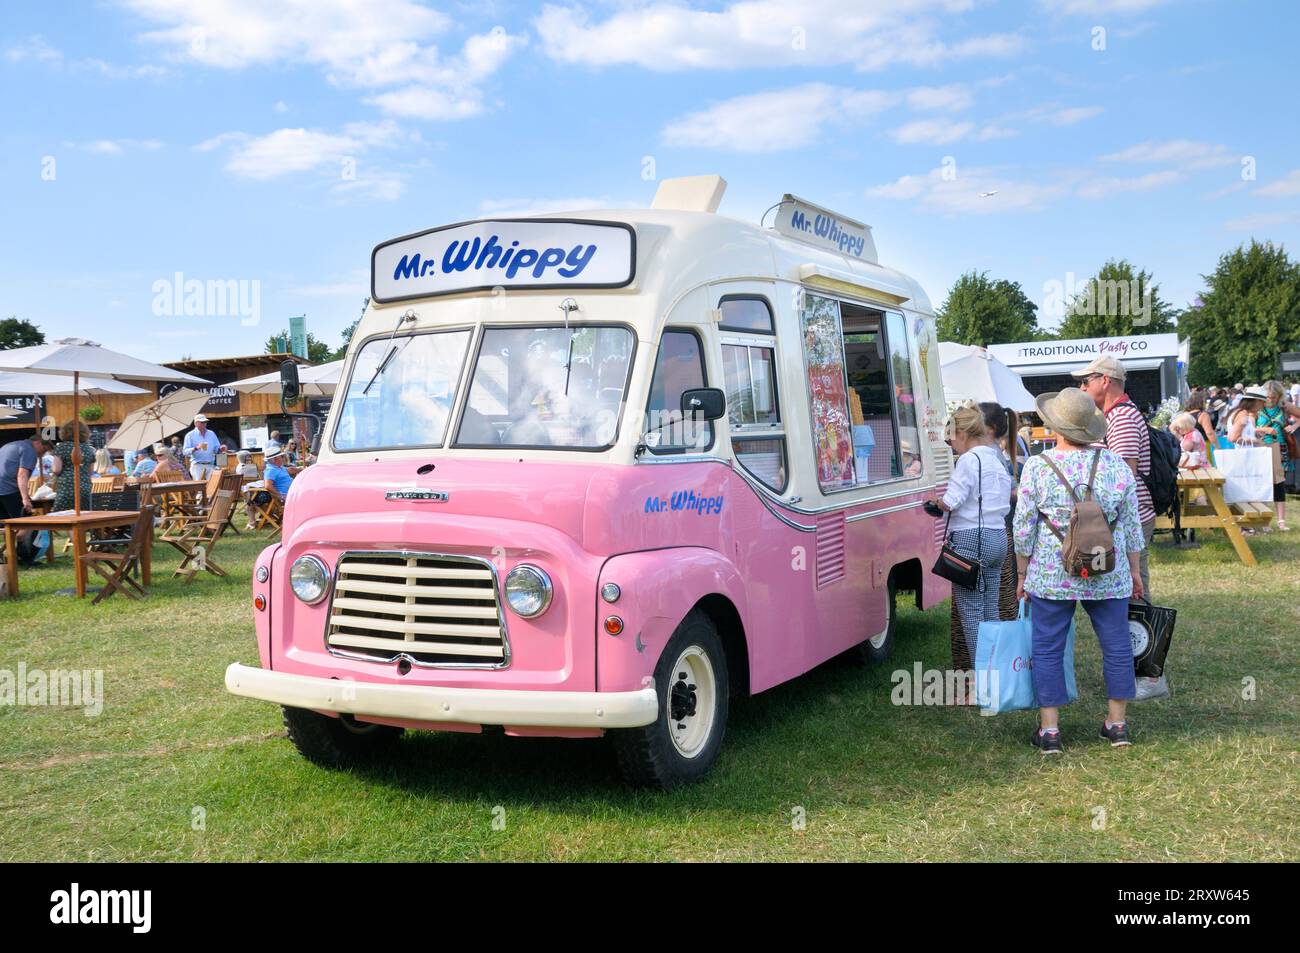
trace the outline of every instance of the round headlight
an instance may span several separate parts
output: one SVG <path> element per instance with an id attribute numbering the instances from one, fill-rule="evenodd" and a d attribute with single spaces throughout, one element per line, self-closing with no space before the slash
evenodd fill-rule
<path id="1" fill-rule="evenodd" d="M 512 610 L 521 617 L 530 618 L 540 615 L 549 607 L 553 594 L 553 588 L 550 580 L 546 573 L 540 569 L 529 565 L 521 565 L 514 568 L 507 576 L 505 582 L 506 599 Z"/>
<path id="2" fill-rule="evenodd" d="M 290 570 L 290 584 L 295 594 L 299 599 L 308 604 L 318 603 L 328 594 L 330 578 L 329 571 L 320 559 L 311 555 L 304 555 L 295 560 Z"/>

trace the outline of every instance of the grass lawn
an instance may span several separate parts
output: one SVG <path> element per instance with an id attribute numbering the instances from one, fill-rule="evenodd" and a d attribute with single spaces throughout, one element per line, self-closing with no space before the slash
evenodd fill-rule
<path id="1" fill-rule="evenodd" d="M 620 783 L 607 743 L 409 732 L 392 760 L 367 770 L 327 771 L 302 760 L 284 736 L 277 707 L 227 695 L 222 670 L 233 659 L 256 664 L 248 584 L 253 558 L 266 540 L 249 535 L 224 540 L 215 555 L 232 572 L 226 580 L 203 574 L 188 588 L 168 578 L 179 557 L 169 548 L 155 552 L 155 590 L 145 604 L 116 597 L 97 607 L 54 592 L 73 583 L 69 562 L 22 573 L 22 600 L 0 605 L 0 669 L 103 669 L 105 707 L 97 718 L 69 708 L 0 706 L 0 861 L 607 859 L 648 860 L 1296 860 L 1299 795 L 1300 683 L 1295 647 L 1300 627 L 1300 532 L 1255 537 L 1259 568 L 1244 568 L 1219 533 L 1205 533 L 1199 551 L 1155 550 L 1151 569 L 1158 602 L 1180 610 L 1169 668 L 1175 696 L 1131 708 L 1136 746 L 1114 751 L 1095 737 L 1105 706 L 1096 641 L 1079 613 L 1079 702 L 1062 712 L 1066 755 L 1046 763 L 1028 743 L 1030 712 L 983 719 L 975 710 L 891 705 L 891 671 L 948 665 L 948 609 L 904 610 L 893 662 L 867 670 L 836 662 L 733 708 L 722 758 L 705 783 L 670 795 L 629 790 Z"/>

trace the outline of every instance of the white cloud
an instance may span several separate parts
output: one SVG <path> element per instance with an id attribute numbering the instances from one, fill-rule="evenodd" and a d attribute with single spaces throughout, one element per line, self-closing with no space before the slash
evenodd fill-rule
<path id="1" fill-rule="evenodd" d="M 120 155 L 128 151 L 154 151 L 162 148 L 163 143 L 157 140 L 113 139 L 99 139 L 83 142 L 63 142 L 64 146 L 99 155 Z"/>
<path id="2" fill-rule="evenodd" d="M 1225 222 L 1225 228 L 1232 231 L 1256 232 L 1261 230 L 1292 223 L 1300 222 L 1300 211 L 1260 213 Z"/>
<path id="3" fill-rule="evenodd" d="M 988 34 L 950 43 L 939 37 L 942 23 L 973 8 L 974 0 L 910 0 L 906 2 L 844 4 L 841 0 L 741 0 L 714 10 L 696 10 L 679 3 L 658 0 L 625 5 L 603 19 L 594 18 L 586 7 L 546 5 L 533 22 L 548 55 L 560 62 L 598 66 L 633 64 L 656 71 L 695 69 L 751 69 L 758 63 L 769 67 L 849 65 L 857 71 L 878 70 L 897 64 L 926 66 L 961 58 L 1012 55 L 1025 46 L 1018 34 Z"/>
<path id="4" fill-rule="evenodd" d="M 975 123 L 968 121 L 961 122 L 945 119 L 927 119 L 910 122 L 892 131 L 891 136 L 901 144 L 917 144 L 944 145 L 953 143 L 967 137 L 975 128 Z"/>
<path id="5" fill-rule="evenodd" d="M 167 59 L 225 69 L 240 69 L 254 65 L 303 63 L 320 67 L 333 84 L 377 92 L 369 101 L 392 114 L 431 119 L 459 118 L 483 111 L 481 86 L 526 40 L 497 27 L 485 34 L 470 36 L 456 55 L 444 58 L 431 40 L 454 25 L 446 14 L 413 0 L 388 0 L 380 10 L 366 0 L 332 0 L 271 4 L 256 0 L 121 0 L 136 13 L 163 28 L 145 32 L 141 39 L 162 49 Z"/>
<path id="6" fill-rule="evenodd" d="M 1282 178 L 1257 189 L 1257 194 L 1270 197 L 1287 197 L 1300 195 L 1300 168 L 1292 171 Z"/>
<path id="7" fill-rule="evenodd" d="M 404 190 L 407 177 L 403 172 L 388 167 L 372 158 L 377 152 L 420 141 L 418 134 L 405 132 L 392 120 L 349 123 L 336 132 L 302 128 L 282 128 L 261 136 L 240 132 L 226 132 L 198 144 L 193 148 L 205 152 L 232 147 L 224 168 L 236 176 L 257 181 L 267 181 L 293 174 L 314 173 L 320 180 L 331 182 L 331 191 L 340 196 L 368 197 L 388 201 L 398 198 Z"/>
<path id="8" fill-rule="evenodd" d="M 289 111 L 288 105 L 282 100 L 279 100 L 273 104 L 272 109 L 276 114 L 283 114 Z"/>
<path id="9" fill-rule="evenodd" d="M 13 63 L 30 62 L 55 63 L 62 62 L 63 57 L 61 52 L 52 46 L 40 35 L 33 35 L 16 44 L 5 49 L 4 55 L 5 59 Z"/>
<path id="10" fill-rule="evenodd" d="M 1090 16 L 1135 14 L 1144 12 L 1165 4 L 1169 0 L 1040 0 L 1041 5 L 1053 12 L 1070 15 L 1086 15 Z"/>
<path id="11" fill-rule="evenodd" d="M 1081 198 L 1092 200 L 1108 198 L 1117 193 L 1125 192 L 1144 191 L 1167 186 L 1182 180 L 1185 176 L 1180 172 L 1173 170 L 1165 170 L 1131 178 L 1099 178 L 1090 180 L 1079 187 L 1078 194 Z"/>
<path id="12" fill-rule="evenodd" d="M 939 87 L 919 87 L 907 92 L 907 103 L 912 109 L 921 110 L 959 111 L 970 107 L 974 101 L 971 91 L 966 87 L 956 84 Z"/>
<path id="13" fill-rule="evenodd" d="M 1103 161 L 1114 162 L 1128 162 L 1136 164 L 1170 165 L 1182 168 L 1201 169 L 1230 165 L 1239 162 L 1239 157 L 1231 153 L 1225 146 L 1189 140 L 1173 140 L 1163 141 L 1149 140 L 1118 152 L 1101 156 Z"/>
<path id="14" fill-rule="evenodd" d="M 859 122 L 887 108 L 897 100 L 896 94 L 876 91 L 863 91 L 815 83 L 779 90 L 738 96 L 673 121 L 662 131 L 662 139 L 670 146 L 724 149 L 747 153 L 765 153 L 800 147 L 815 139 L 825 125 Z"/>
<path id="15" fill-rule="evenodd" d="M 925 174 L 903 176 L 893 182 L 867 189 L 865 194 L 869 198 L 918 201 L 924 207 L 939 212 L 982 214 L 1012 210 L 1031 211 L 1040 209 L 1050 202 L 1067 194 L 1068 190 L 1063 183 L 1036 182 L 1015 178 L 1006 170 L 994 167 L 970 167 L 959 169 L 956 175 L 946 177 L 944 168 L 937 168 Z M 998 193 L 986 196 L 980 193 Z"/>
<path id="16" fill-rule="evenodd" d="M 1069 126 L 1101 114 L 1104 110 L 1100 106 L 1066 107 L 1055 101 L 1039 105 L 1027 110 L 1009 115 L 1006 119 L 1012 121 L 1027 121 L 1060 126 Z"/>

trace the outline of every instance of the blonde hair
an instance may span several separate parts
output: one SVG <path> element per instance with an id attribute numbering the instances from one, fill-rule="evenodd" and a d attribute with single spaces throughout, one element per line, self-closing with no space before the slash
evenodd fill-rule
<path id="1" fill-rule="evenodd" d="M 988 435 L 983 413 L 977 407 L 963 406 L 955 411 L 948 421 L 947 428 L 950 437 L 960 433 L 970 440 L 975 441 L 984 439 Z"/>
<path id="2" fill-rule="evenodd" d="M 1170 423 L 1170 430 L 1182 433 L 1187 433 L 1194 429 L 1196 425 L 1196 419 L 1191 413 L 1183 412 L 1175 416 Z"/>
<path id="3" fill-rule="evenodd" d="M 1263 389 L 1268 396 L 1269 400 L 1280 399 L 1286 395 L 1286 388 L 1279 380 L 1270 380 L 1265 383 Z"/>
<path id="4" fill-rule="evenodd" d="M 109 452 L 106 448 L 99 448 L 95 454 L 95 470 L 102 475 L 107 474 L 107 472 L 113 465 L 111 456 Z"/>

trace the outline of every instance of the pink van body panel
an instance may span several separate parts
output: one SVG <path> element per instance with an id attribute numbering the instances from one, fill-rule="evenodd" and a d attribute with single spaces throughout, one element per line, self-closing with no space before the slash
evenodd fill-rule
<path id="1" fill-rule="evenodd" d="M 922 608 L 948 597 L 948 584 L 928 571 L 937 553 L 936 523 L 918 505 L 937 491 L 932 487 L 815 516 L 784 508 L 755 490 L 731 465 L 720 461 L 628 465 L 453 457 L 395 460 L 358 455 L 357 462 L 324 462 L 305 469 L 295 480 L 287 502 L 282 542 L 263 550 L 256 563 L 253 594 L 266 596 L 266 609 L 254 612 L 261 667 L 301 675 L 389 684 L 503 689 L 619 692 L 643 688 L 674 628 L 704 598 L 727 600 L 742 626 L 750 692 L 760 692 L 801 674 L 885 628 L 887 582 L 893 567 L 915 560 Z M 495 562 L 499 586 L 508 570 L 525 561 L 546 570 L 554 584 L 554 599 L 543 615 L 531 620 L 514 615 L 498 592 L 510 644 L 510 663 L 499 669 L 412 668 L 402 675 L 396 663 L 360 661 L 330 654 L 325 645 L 330 599 L 310 607 L 296 598 L 288 586 L 288 568 L 299 555 L 315 554 L 332 570 L 345 552 L 384 550 L 470 555 Z M 445 491 L 446 502 L 387 500 L 386 491 L 409 488 Z M 507 728 L 514 734 L 586 737 L 600 729 Z M 613 606 L 598 595 L 605 582 L 617 582 L 623 593 Z M 617 614 L 625 625 L 619 637 L 605 634 L 603 620 Z M 438 729 L 452 725 L 401 722 L 402 726 Z M 416 468 L 433 461 L 433 472 L 418 476 Z M 256 579 L 263 566 L 269 572 L 266 583 Z"/>

